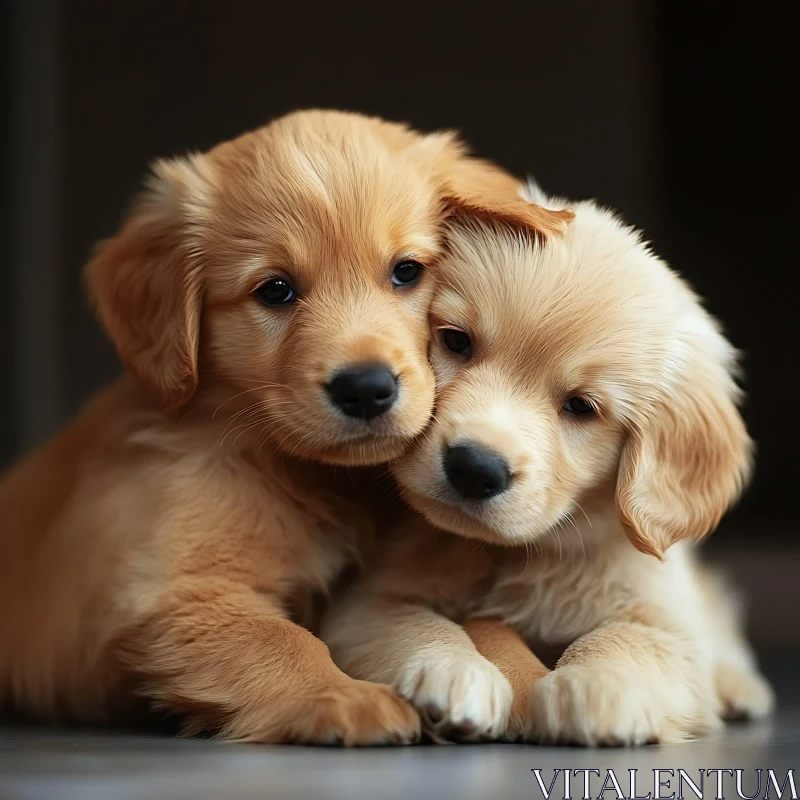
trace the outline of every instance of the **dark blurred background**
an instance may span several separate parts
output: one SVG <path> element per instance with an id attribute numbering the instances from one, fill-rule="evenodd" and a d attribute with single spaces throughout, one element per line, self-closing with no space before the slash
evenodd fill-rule
<path id="1" fill-rule="evenodd" d="M 748 424 L 759 448 L 757 478 L 739 509 L 723 524 L 727 540 L 778 548 L 792 544 L 797 520 L 798 428 L 793 413 L 796 243 L 789 218 L 796 219 L 795 139 L 790 143 L 790 105 L 797 113 L 797 32 L 798 4 L 625 0 L 506 3 L 246 2 L 242 0 L 18 0 L 7 4 L 6 57 L 9 94 L 6 161 L 9 255 L 2 263 L 0 463 L 6 463 L 48 436 L 119 369 L 86 304 L 79 275 L 93 242 L 111 233 L 150 159 L 213 145 L 296 107 L 342 107 L 411 122 L 422 129 L 459 128 L 478 151 L 521 175 L 532 173 L 552 192 L 600 199 L 646 230 L 658 250 L 694 284 L 745 355 Z"/>

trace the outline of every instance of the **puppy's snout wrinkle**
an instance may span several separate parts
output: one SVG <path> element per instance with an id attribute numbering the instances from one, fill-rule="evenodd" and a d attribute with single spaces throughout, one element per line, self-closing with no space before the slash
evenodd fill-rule
<path id="1" fill-rule="evenodd" d="M 508 487 L 511 477 L 509 466 L 502 456 L 474 442 L 467 442 L 446 448 L 444 456 L 444 470 L 450 484 L 464 499 L 484 500 L 503 493 Z"/>
<path id="2" fill-rule="evenodd" d="M 385 365 L 368 363 L 353 365 L 339 370 L 326 385 L 326 391 L 333 404 L 347 416 L 364 419 L 368 421 L 388 411 L 396 401 L 398 394 L 398 382 L 396 377 Z"/>

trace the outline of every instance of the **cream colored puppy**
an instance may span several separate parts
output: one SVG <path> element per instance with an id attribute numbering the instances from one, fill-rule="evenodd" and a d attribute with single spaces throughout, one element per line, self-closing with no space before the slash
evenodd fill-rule
<path id="1" fill-rule="evenodd" d="M 693 543 L 711 531 L 740 492 L 750 473 L 751 443 L 737 409 L 736 353 L 686 284 L 641 242 L 641 235 L 592 203 L 580 203 L 565 237 L 540 243 L 509 228 L 459 216 L 451 225 L 449 250 L 433 305 L 433 360 L 438 386 L 437 411 L 426 436 L 396 464 L 395 475 L 409 503 L 423 516 L 407 520 L 395 544 L 328 617 L 322 634 L 339 666 L 357 678 L 388 682 L 418 707 L 435 735 L 462 738 L 528 738 L 536 741 L 620 744 L 676 741 L 712 729 L 722 716 L 762 716 L 772 708 L 773 698 L 744 640 L 731 594 L 695 561 Z M 515 632 L 534 650 L 543 645 L 567 646 L 556 668 L 549 674 Z M 566 203 L 536 196 L 537 201 L 557 208 Z"/>

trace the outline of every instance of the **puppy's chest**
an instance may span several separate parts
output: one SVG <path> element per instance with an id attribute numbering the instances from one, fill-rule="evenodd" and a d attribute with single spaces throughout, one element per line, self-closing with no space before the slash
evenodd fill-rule
<path id="1" fill-rule="evenodd" d="M 522 572 L 519 566 L 505 565 L 498 570 L 498 579 L 486 598 L 482 613 L 500 617 L 514 626 L 528 641 L 559 645 L 569 643 L 593 629 L 607 618 L 617 604 L 624 601 L 624 588 L 611 576 L 588 568 L 583 564 L 542 565 L 535 562 Z"/>
<path id="2" fill-rule="evenodd" d="M 370 537 L 370 519 L 359 507 L 333 492 L 326 492 L 319 486 L 287 481 L 285 476 L 280 476 L 283 480 L 273 480 L 264 486 L 259 512 L 262 574 L 266 590 L 276 592 L 285 599 L 306 591 L 327 593 L 348 564 L 358 560 L 362 543 Z"/>
<path id="3" fill-rule="evenodd" d="M 322 515 L 318 507 L 315 514 L 300 503 L 288 502 L 284 499 L 282 503 L 283 507 L 266 523 L 270 528 L 268 539 L 276 542 L 278 551 L 277 556 L 284 562 L 285 570 L 284 576 L 285 591 L 291 593 L 299 589 L 327 592 L 347 565 L 358 558 L 359 525 L 356 519 L 350 519 L 345 509 L 328 508 L 329 513 Z M 268 560 L 272 554 L 266 553 Z"/>

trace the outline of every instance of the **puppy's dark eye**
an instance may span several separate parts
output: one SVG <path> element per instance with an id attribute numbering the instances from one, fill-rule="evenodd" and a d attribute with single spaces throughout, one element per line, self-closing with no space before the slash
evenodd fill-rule
<path id="1" fill-rule="evenodd" d="M 456 328 L 443 328 L 440 331 L 442 341 L 445 347 L 452 352 L 465 356 L 469 356 L 471 352 L 471 340 L 468 334 L 461 330 Z"/>
<path id="2" fill-rule="evenodd" d="M 562 407 L 566 411 L 575 415 L 586 415 L 594 412 L 595 410 L 592 404 L 584 398 L 579 396 L 573 396 L 566 400 Z"/>
<path id="3" fill-rule="evenodd" d="M 296 294 L 290 283 L 286 280 L 282 278 L 276 278 L 266 282 L 256 289 L 255 294 L 258 300 L 265 305 L 270 306 L 280 305 L 292 302 L 296 298 Z"/>
<path id="4" fill-rule="evenodd" d="M 395 265 L 392 274 L 392 283 L 396 286 L 409 286 L 415 284 L 421 277 L 423 270 L 423 266 L 419 262 L 412 260 L 403 260 Z"/>

